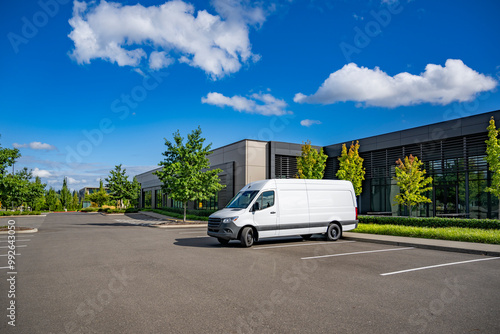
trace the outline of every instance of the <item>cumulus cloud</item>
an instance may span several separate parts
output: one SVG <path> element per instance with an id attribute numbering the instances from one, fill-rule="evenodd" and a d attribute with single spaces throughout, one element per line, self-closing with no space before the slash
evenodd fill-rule
<path id="1" fill-rule="evenodd" d="M 317 124 L 323 124 L 320 122 L 322 121 L 316 120 L 305 119 L 300 122 L 300 123 L 302 126 L 309 127 L 312 125 Z"/>
<path id="2" fill-rule="evenodd" d="M 245 0 L 215 0 L 211 3 L 219 15 L 213 15 L 204 10 L 195 11 L 194 6 L 181 0 L 173 0 L 157 6 L 144 7 L 140 4 L 130 6 L 112 2 L 101 1 L 97 6 L 93 1 L 89 3 L 74 1 L 73 15 L 69 22 L 72 28 L 69 37 L 74 41 L 74 48 L 69 55 L 80 64 L 88 64 L 94 59 L 100 59 L 123 66 L 139 66 L 143 60 L 149 58 L 149 65 L 154 71 L 170 65 L 176 60 L 201 69 L 215 79 L 238 71 L 244 63 L 258 60 L 259 56 L 252 53 L 249 38 L 249 26 L 260 26 L 266 20 L 266 10 Z"/>
<path id="3" fill-rule="evenodd" d="M 332 104 L 341 101 L 354 101 L 368 106 L 391 107 L 389 108 L 427 103 L 445 105 L 455 101 L 461 102 L 473 100 L 477 94 L 494 89 L 498 83 L 492 78 L 479 73 L 465 65 L 460 59 L 448 59 L 444 67 L 433 64 L 428 64 L 424 72 L 418 75 L 414 75 L 406 72 L 400 73 L 394 76 L 390 76 L 377 67 L 373 70 L 365 67 L 359 67 L 353 63 L 347 64 L 341 69 L 331 74 L 323 83 L 315 94 L 307 96 L 301 93 L 295 94 L 294 101 L 300 103 Z"/>
<path id="4" fill-rule="evenodd" d="M 32 142 L 28 144 L 22 144 L 14 143 L 13 146 L 15 148 L 29 148 L 35 150 L 56 150 L 58 149 L 54 146 L 46 143 L 36 142 Z"/>
<path id="5" fill-rule="evenodd" d="M 240 112 L 259 114 L 267 116 L 281 116 L 287 114 L 291 114 L 292 112 L 286 110 L 288 105 L 284 100 L 278 99 L 269 94 L 255 93 L 249 96 L 248 98 L 237 95 L 231 97 L 227 97 L 222 94 L 215 92 L 207 93 L 207 96 L 202 98 L 202 103 L 204 103 L 222 107 L 228 106 Z"/>
<path id="6" fill-rule="evenodd" d="M 67 180 L 68 184 L 78 184 L 82 182 L 78 180 L 75 180 L 77 179 L 71 177 L 67 177 Z"/>
<path id="7" fill-rule="evenodd" d="M 32 174 L 34 177 L 38 177 L 36 176 L 43 178 L 41 177 L 45 178 L 52 177 L 52 174 L 47 170 L 42 170 L 38 168 L 34 168 L 36 169 L 32 170 Z"/>

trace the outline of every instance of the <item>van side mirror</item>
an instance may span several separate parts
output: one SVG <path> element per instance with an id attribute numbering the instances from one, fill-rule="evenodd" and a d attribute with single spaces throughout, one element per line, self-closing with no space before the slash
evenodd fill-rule
<path id="1" fill-rule="evenodd" d="M 258 211 L 260 210 L 259 203 L 257 202 L 255 202 L 252 207 L 252 212 Z"/>

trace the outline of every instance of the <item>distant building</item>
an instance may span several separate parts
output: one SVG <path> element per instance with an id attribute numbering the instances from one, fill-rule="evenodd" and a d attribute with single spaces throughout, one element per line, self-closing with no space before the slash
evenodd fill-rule
<path id="1" fill-rule="evenodd" d="M 499 208 L 498 199 L 483 190 L 491 184 L 491 174 L 484 159 L 486 152 L 487 126 L 492 115 L 500 125 L 500 110 L 366 138 L 357 139 L 360 145 L 359 153 L 363 159 L 366 172 L 362 195 L 358 199 L 359 212 L 363 214 L 371 213 L 400 215 L 407 214 L 404 207 L 395 204 L 394 196 L 399 192 L 399 188 L 394 180 L 396 160 L 411 154 L 418 157 L 423 163 L 428 176 L 433 177 L 432 190 L 427 195 L 433 202 L 419 205 L 417 215 L 430 217 L 451 215 L 475 218 L 497 218 Z M 219 168 L 223 171 L 219 176 L 226 188 L 221 191 L 210 201 L 198 201 L 189 203 L 189 208 L 219 209 L 225 206 L 236 193 L 247 183 L 258 180 L 274 178 L 293 178 L 297 172 L 296 157 L 301 154 L 301 144 L 270 141 L 242 140 L 213 150 L 209 158 L 212 168 Z M 140 207 L 181 207 L 183 203 L 177 203 L 161 192 L 161 182 L 153 173 L 156 169 L 136 176 L 141 186 Z M 335 179 L 338 168 L 338 162 L 343 142 L 323 147 L 328 157 L 324 179 Z M 345 141 L 348 147 L 352 141 Z"/>
<path id="2" fill-rule="evenodd" d="M 81 189 L 80 189 L 78 193 L 79 200 L 81 201 L 85 200 L 85 195 L 94 193 L 99 191 L 99 187 L 85 187 Z M 106 192 L 109 193 L 109 192 L 108 188 L 105 187 Z"/>

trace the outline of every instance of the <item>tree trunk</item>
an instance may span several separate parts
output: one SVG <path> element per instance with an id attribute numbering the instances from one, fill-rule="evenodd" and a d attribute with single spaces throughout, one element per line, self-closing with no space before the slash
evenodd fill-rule
<path id="1" fill-rule="evenodd" d="M 185 223 L 186 219 L 186 214 L 187 206 L 187 202 L 184 202 L 184 216 L 183 220 Z"/>

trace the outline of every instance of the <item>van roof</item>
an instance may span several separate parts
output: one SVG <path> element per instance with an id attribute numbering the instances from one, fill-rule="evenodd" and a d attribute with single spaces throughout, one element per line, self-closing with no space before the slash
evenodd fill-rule
<path id="1" fill-rule="evenodd" d="M 262 180 L 251 182 L 241 189 L 242 191 L 251 190 L 260 190 L 266 188 L 275 188 L 281 184 L 286 185 L 300 184 L 311 185 L 327 185 L 334 186 L 342 188 L 352 189 L 352 185 L 350 181 L 338 180 L 311 179 L 268 179 L 266 180 Z"/>

